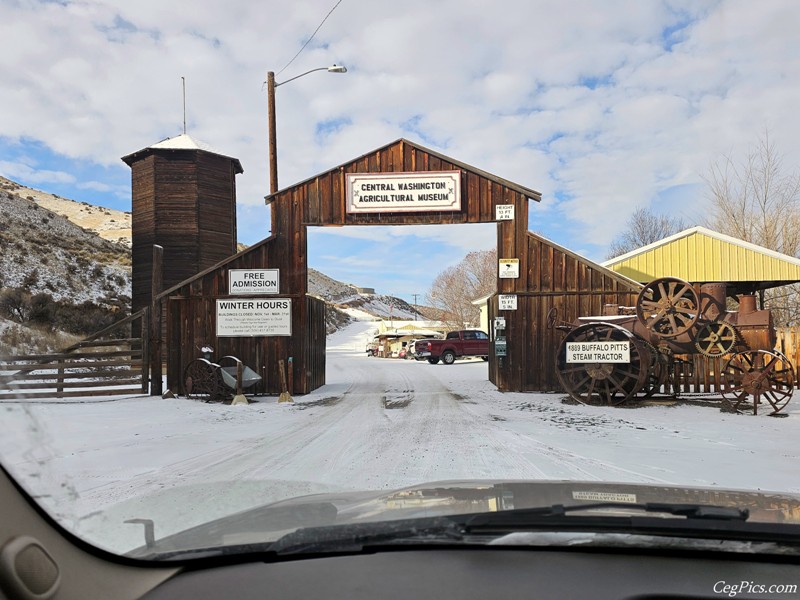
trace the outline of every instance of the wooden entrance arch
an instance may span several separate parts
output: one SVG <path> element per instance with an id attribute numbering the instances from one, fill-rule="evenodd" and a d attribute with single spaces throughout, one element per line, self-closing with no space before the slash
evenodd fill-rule
<path id="1" fill-rule="evenodd" d="M 324 308 L 317 299 L 307 296 L 307 227 L 317 226 L 496 223 L 498 258 L 519 260 L 519 278 L 497 278 L 497 293 L 517 297 L 517 310 L 499 310 L 497 294 L 490 301 L 490 319 L 499 313 L 506 318 L 507 355 L 501 359 L 490 354 L 489 379 L 503 391 L 517 391 L 557 389 L 552 360 L 558 332 L 544 330 L 545 317 L 550 307 L 560 306 L 563 318 L 572 319 L 581 314 L 600 314 L 603 303 L 631 304 L 639 285 L 528 232 L 528 202 L 541 200 L 541 193 L 501 178 L 404 139 L 400 139 L 267 197 L 266 202 L 271 206 L 272 236 L 159 296 L 167 301 L 168 386 L 180 390 L 180 368 L 197 355 L 196 347 L 213 338 L 214 324 L 213 301 L 227 296 L 227 273 L 232 269 L 280 269 L 280 297 L 292 299 L 292 334 L 284 337 L 217 338 L 217 355 L 234 354 L 264 375 L 261 392 L 278 393 L 278 360 L 291 361 L 294 394 L 310 393 L 325 383 Z M 459 172 L 461 203 L 459 211 L 354 214 L 347 211 L 347 174 L 428 172 L 432 171 Z M 497 205 L 513 205 L 514 220 L 496 220 Z"/>
<path id="2" fill-rule="evenodd" d="M 541 194 L 534 190 L 511 182 L 404 139 L 400 139 L 387 145 L 267 197 L 267 202 L 272 206 L 272 231 L 281 250 L 281 273 L 289 273 L 288 288 L 294 294 L 305 294 L 307 290 L 307 227 L 312 226 L 393 225 L 497 223 L 497 249 L 499 258 L 518 258 L 520 273 L 527 272 L 526 234 L 528 227 L 528 201 L 541 199 Z M 346 174 L 431 172 L 454 171 L 460 174 L 461 210 L 454 212 L 413 212 L 353 214 L 346 211 L 347 201 Z M 521 290 L 526 281 L 523 277 L 516 279 L 497 279 L 497 291 L 502 294 L 513 294 Z M 496 221 L 496 205 L 513 205 L 514 220 Z M 498 366 L 491 356 L 490 371 L 498 372 Z M 507 315 L 511 332 L 515 324 L 513 316 Z M 301 321 L 297 324 L 300 330 L 306 330 L 309 324 Z M 509 348 L 516 346 L 509 339 Z"/>

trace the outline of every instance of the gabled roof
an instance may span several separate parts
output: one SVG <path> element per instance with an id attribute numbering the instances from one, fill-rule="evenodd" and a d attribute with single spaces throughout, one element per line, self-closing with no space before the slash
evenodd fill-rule
<path id="1" fill-rule="evenodd" d="M 602 263 L 606 267 L 640 282 L 646 282 L 663 277 L 676 277 L 692 282 L 724 282 L 737 284 L 740 289 L 762 289 L 800 282 L 800 259 L 790 256 L 698 226 L 680 232 Z"/>
<path id="2" fill-rule="evenodd" d="M 622 273 L 608 267 L 607 263 L 597 263 L 589 259 L 578 253 L 568 249 L 545 237 L 538 233 L 528 231 L 527 235 L 542 242 L 543 243 L 550 246 L 561 253 L 574 259 L 580 263 L 584 264 L 606 276 L 622 285 L 634 290 L 640 290 L 642 287 L 641 282 Z"/>
<path id="3" fill-rule="evenodd" d="M 400 138 L 394 141 L 335 167 L 291 185 L 289 188 L 299 187 L 331 173 L 335 173 L 367 158 L 380 153 L 396 145 L 405 145 L 449 163 L 464 171 L 473 173 L 519 193 L 535 201 L 541 201 L 541 193 L 499 177 L 488 172 L 477 168 L 403 138 Z M 271 203 L 273 198 L 288 188 L 283 188 L 265 197 L 266 203 Z"/>
<path id="4" fill-rule="evenodd" d="M 180 135 L 164 139 L 154 144 L 143 149 L 123 157 L 122 160 L 129 165 L 150 153 L 154 150 L 174 150 L 178 151 L 193 150 L 206 152 L 220 156 L 231 160 L 235 163 L 237 173 L 242 173 L 243 169 L 239 160 L 235 158 L 222 154 L 206 143 L 195 139 L 185 133 Z"/>

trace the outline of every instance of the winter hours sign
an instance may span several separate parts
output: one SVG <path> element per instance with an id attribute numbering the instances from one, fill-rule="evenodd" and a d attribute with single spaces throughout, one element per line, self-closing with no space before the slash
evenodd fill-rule
<path id="1" fill-rule="evenodd" d="M 255 299 L 232 299 L 217 299 L 216 304 L 216 313 L 217 337 L 251 337 L 274 336 L 291 336 L 291 298 Z"/>

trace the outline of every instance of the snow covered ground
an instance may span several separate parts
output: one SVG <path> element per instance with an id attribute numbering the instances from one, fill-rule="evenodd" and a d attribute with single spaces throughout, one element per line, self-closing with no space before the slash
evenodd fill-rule
<path id="1" fill-rule="evenodd" d="M 470 478 L 569 479 L 696 485 L 800 492 L 800 399 L 787 407 L 788 418 L 726 414 L 711 406 L 682 405 L 619 409 L 562 404 L 562 394 L 499 393 L 487 379 L 487 363 L 479 360 L 460 361 L 450 366 L 366 357 L 364 349 L 375 323 L 360 320 L 328 338 L 326 386 L 289 404 L 278 404 L 275 397 L 261 398 L 247 406 L 229 406 L 188 400 L 135 397 L 78 403 L 0 404 L 0 461 L 60 520 L 77 533 L 102 546 L 122 552 L 142 543 L 141 525 L 124 524 L 130 518 L 154 518 L 158 537 L 231 512 L 276 500 L 315 492 L 395 488 L 427 481 Z"/>

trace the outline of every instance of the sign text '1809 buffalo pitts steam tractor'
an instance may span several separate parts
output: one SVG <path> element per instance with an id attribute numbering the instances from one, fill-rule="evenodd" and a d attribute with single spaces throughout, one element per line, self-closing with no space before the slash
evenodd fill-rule
<path id="1" fill-rule="evenodd" d="M 557 375 L 565 390 L 578 402 L 596 405 L 618 405 L 635 398 L 646 398 L 659 391 L 676 391 L 675 376 L 676 355 L 702 354 L 708 357 L 730 356 L 717 378 L 727 408 L 737 411 L 751 401 L 755 415 L 761 405 L 775 415 L 786 406 L 794 389 L 793 367 L 788 359 L 775 349 L 776 336 L 771 311 L 757 310 L 755 295 L 740 295 L 738 311 L 726 311 L 726 283 L 701 284 L 698 292 L 692 284 L 676 278 L 661 278 L 648 283 L 639 294 L 635 307 L 606 305 L 603 316 L 582 317 L 572 324 L 556 327 L 567 333 L 559 347 L 556 360 Z M 548 326 L 556 326 L 557 315 L 554 309 L 548 316 Z"/>

